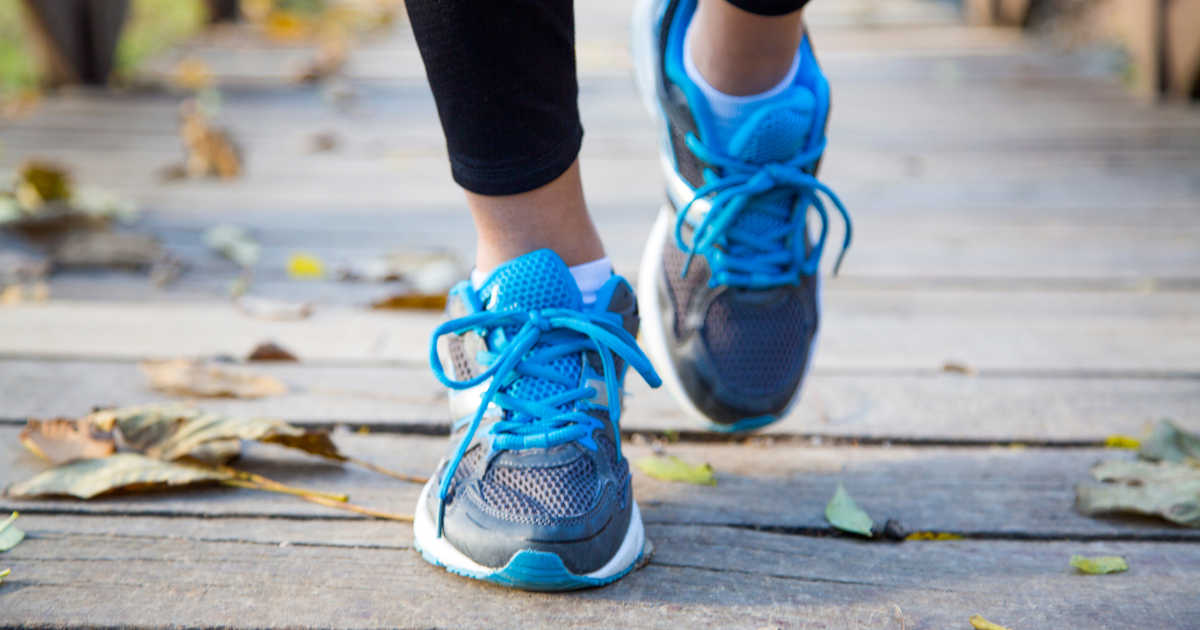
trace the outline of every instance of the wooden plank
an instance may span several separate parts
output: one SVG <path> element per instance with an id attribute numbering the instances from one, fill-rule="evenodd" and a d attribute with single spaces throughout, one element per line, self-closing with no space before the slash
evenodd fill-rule
<path id="1" fill-rule="evenodd" d="M 1097 443 L 1114 434 L 1138 435 L 1152 418 L 1171 417 L 1185 428 L 1200 432 L 1200 381 L 1196 377 L 1150 378 L 1127 376 L 1004 375 L 984 373 L 980 378 L 940 373 L 825 372 L 810 375 L 798 405 L 788 417 L 764 430 L 765 434 L 780 436 L 821 436 L 897 442 L 964 442 Z M 255 364 L 238 368 L 275 375 L 293 390 L 284 396 L 252 400 L 214 399 L 196 403 L 207 409 L 236 415 L 274 417 L 309 426 L 347 425 L 395 432 L 446 432 L 450 424 L 443 390 L 426 367 L 326 367 L 297 364 Z M 0 361 L 0 422 L 21 423 L 27 418 L 77 417 L 97 406 L 122 406 L 183 400 L 151 391 L 145 378 L 131 362 L 28 361 Z M 622 425 L 624 432 L 697 432 L 699 427 L 681 413 L 664 390 L 653 390 L 631 376 Z"/>
<path id="2" fill-rule="evenodd" d="M 605 589 L 561 595 L 518 593 L 471 582 L 425 564 L 414 551 L 392 546 L 393 536 L 380 535 L 381 543 L 364 548 L 319 544 L 263 544 L 250 535 L 247 541 L 214 541 L 185 537 L 114 537 L 81 532 L 32 531 L 31 538 L 4 556 L 13 573 L 0 589 L 5 605 L 0 617 L 15 627 L 167 626 L 184 619 L 196 627 L 497 627 L 558 628 L 567 623 L 579 627 L 837 627 L 878 628 L 967 627 L 966 618 L 975 613 L 1012 627 L 1191 628 L 1200 614 L 1194 595 L 1200 552 L 1195 546 L 1116 543 L 963 541 L 879 545 L 708 527 L 650 526 L 647 532 L 659 551 L 651 565 Z M 1071 554 L 1121 554 L 1132 566 L 1128 574 L 1099 578 L 1074 575 L 1067 562 Z M 329 538 L 357 537 L 362 524 L 339 524 Z"/>
<path id="3" fill-rule="evenodd" d="M 898 520 L 911 531 L 937 531 L 984 538 L 1106 540 L 1200 540 L 1200 530 L 1185 529 L 1149 519 L 1089 518 L 1074 512 L 1074 485 L 1088 480 L 1088 470 L 1097 459 L 1130 457 L 1127 453 L 1092 449 L 933 448 L 901 447 L 816 447 L 794 443 L 768 444 L 761 441 L 755 444 L 670 444 L 666 451 L 692 462 L 709 462 L 717 472 L 717 487 L 661 482 L 634 471 L 634 491 L 648 523 L 724 525 L 813 534 L 831 534 L 823 509 L 840 481 L 876 521 Z M 0 510 L 36 514 L 139 515 L 169 517 L 261 517 L 332 520 L 361 518 L 355 514 L 308 503 L 291 496 L 219 487 L 200 488 L 134 495 L 127 494 L 85 501 L 61 499 L 25 500 L 0 497 Z M 391 512 L 411 514 L 421 487 L 352 466 L 343 467 L 269 445 L 250 444 L 235 466 L 291 485 L 348 494 L 354 503 Z M 337 433 L 334 440 L 344 452 L 394 470 L 423 475 L 433 470 L 445 451 L 445 438 L 433 437 Z M 28 478 L 47 467 L 18 443 L 16 427 L 0 427 L 0 487 Z M 622 452 L 633 461 L 651 454 L 651 446 L 626 442 Z"/>
<path id="4" fill-rule="evenodd" d="M 1193 316 L 1200 307 L 1200 295 L 1190 293 L 1128 294 L 1061 294 L 1041 292 L 982 293 L 946 291 L 871 292 L 826 292 L 820 346 L 814 365 L 820 368 L 940 369 L 946 361 L 964 362 L 979 369 L 1200 372 L 1200 320 Z M 130 359 L 184 355 L 215 355 L 244 356 L 259 343 L 274 339 L 307 362 L 402 362 L 425 364 L 429 334 L 442 318 L 439 313 L 366 311 L 332 307 L 320 308 L 307 320 L 287 322 L 262 321 L 240 314 L 230 304 L 144 304 L 52 301 L 0 309 L 0 356 Z"/>

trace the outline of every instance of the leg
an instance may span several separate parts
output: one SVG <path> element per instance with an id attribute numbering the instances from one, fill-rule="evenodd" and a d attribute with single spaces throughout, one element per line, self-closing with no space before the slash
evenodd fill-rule
<path id="1" fill-rule="evenodd" d="M 742 3 L 749 8 L 741 8 L 726 0 L 700 0 L 692 25 L 692 59 L 701 75 L 716 89 L 731 96 L 748 96 L 762 93 L 777 85 L 788 74 L 802 38 L 800 3 L 774 3 L 773 9 L 792 9 L 782 15 L 769 13 L 761 14 L 751 13 L 759 3 Z"/>
<path id="2" fill-rule="evenodd" d="M 438 107 L 455 180 L 467 191 L 467 200 L 478 231 L 477 270 L 487 272 L 500 263 L 542 248 L 552 249 L 571 266 L 604 258 L 604 250 L 584 203 L 577 159 L 583 133 L 577 106 L 573 6 L 571 0 L 525 0 L 514 2 L 483 0 L 409 0 L 407 7 Z"/>
<path id="3" fill-rule="evenodd" d="M 582 135 L 576 102 L 572 0 L 407 0 L 447 140 L 454 177 L 464 188 L 479 235 L 476 273 L 449 294 L 447 312 L 453 319 L 438 328 L 432 350 L 434 375 L 449 388 L 454 427 L 446 457 L 419 499 L 414 522 L 415 544 L 427 561 L 462 575 L 524 590 L 564 590 L 606 584 L 631 571 L 646 547 L 640 515 L 632 498 L 628 463 L 620 453 L 619 421 L 624 371 L 631 366 L 655 386 L 659 382 L 634 340 L 639 320 L 632 287 L 612 272 L 584 203 L 577 159 Z"/>

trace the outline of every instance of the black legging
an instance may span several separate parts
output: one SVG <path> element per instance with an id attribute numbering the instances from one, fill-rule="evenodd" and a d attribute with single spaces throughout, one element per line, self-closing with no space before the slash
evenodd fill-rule
<path id="1" fill-rule="evenodd" d="M 572 0 L 407 0 L 406 7 L 427 72 L 447 141 L 453 177 L 466 190 L 485 195 L 507 195 L 530 191 L 555 179 L 569 168 L 578 154 L 583 135 L 577 104 L 578 91 L 574 45 L 574 17 Z M 760 15 L 782 15 L 800 9 L 808 0 L 727 0 L 739 8 Z"/>

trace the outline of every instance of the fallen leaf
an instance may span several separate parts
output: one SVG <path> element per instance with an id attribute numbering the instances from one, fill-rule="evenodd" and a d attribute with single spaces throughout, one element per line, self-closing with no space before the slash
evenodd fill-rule
<path id="1" fill-rule="evenodd" d="M 18 517 L 18 512 L 13 512 L 11 516 L 0 524 L 0 552 L 8 551 L 24 540 L 26 533 L 13 525 Z"/>
<path id="2" fill-rule="evenodd" d="M 247 361 L 258 362 L 299 362 L 298 358 L 290 352 L 275 343 L 268 342 L 259 345 L 247 356 Z"/>
<path id="3" fill-rule="evenodd" d="M 27 186 L 23 194 L 33 196 L 27 206 L 23 201 L 27 208 L 32 205 L 39 206 L 44 203 L 59 200 L 70 200 L 72 193 L 73 182 L 68 170 L 61 165 L 51 162 L 39 160 L 28 160 L 19 169 L 23 184 Z"/>
<path id="4" fill-rule="evenodd" d="M 977 614 L 972 616 L 968 620 L 969 622 L 975 630 L 1010 630 L 1007 628 L 988 621 L 981 616 Z"/>
<path id="5" fill-rule="evenodd" d="M 332 131 L 324 131 L 313 134 L 308 140 L 308 153 L 317 153 L 332 152 L 337 150 L 341 142 L 340 138 L 336 132 Z"/>
<path id="6" fill-rule="evenodd" d="M 0 570 L 0 583 L 4 582 L 3 581 L 3 578 L 9 577 L 11 570 L 6 568 L 7 569 Z"/>
<path id="7" fill-rule="evenodd" d="M 925 541 L 929 540 L 936 541 L 940 541 L 961 540 L 965 538 L 961 535 L 943 532 L 914 532 L 905 537 L 905 541 Z"/>
<path id="8" fill-rule="evenodd" d="M 20 439 L 23 445 L 32 452 L 56 465 L 82 459 L 105 457 L 114 453 L 115 447 L 111 433 L 101 432 L 92 422 L 61 419 L 42 421 L 30 419 L 20 435 Z"/>
<path id="9" fill-rule="evenodd" d="M 175 65 L 171 72 L 170 80 L 175 87 L 179 89 L 198 92 L 213 85 L 214 75 L 210 66 L 196 55 L 190 55 Z"/>
<path id="10" fill-rule="evenodd" d="M 867 537 L 871 537 L 874 523 L 870 516 L 857 505 L 839 482 L 835 495 L 826 506 L 825 513 L 826 520 L 835 528 Z"/>
<path id="11" fill-rule="evenodd" d="M 942 368 L 942 372 L 962 374 L 970 376 L 974 376 L 978 374 L 978 370 L 975 368 L 964 363 L 952 361 L 947 361 Z"/>
<path id="12" fill-rule="evenodd" d="M 333 275 L 339 279 L 378 282 L 397 280 L 408 282 L 416 293 L 447 293 L 456 283 L 468 274 L 459 256 L 451 252 L 433 251 L 429 252 L 409 251 L 391 252 L 385 257 L 353 261 L 342 261 L 334 266 Z"/>
<path id="13" fill-rule="evenodd" d="M 447 302 L 447 296 L 443 294 L 432 295 L 407 293 L 387 297 L 372 304 L 371 308 L 377 310 L 400 309 L 419 309 L 444 310 Z"/>
<path id="14" fill-rule="evenodd" d="M 696 465 L 689 464 L 675 456 L 664 457 L 648 456 L 635 461 L 635 466 L 647 475 L 661 480 L 713 486 L 717 485 L 713 469 L 708 463 Z"/>
<path id="15" fill-rule="evenodd" d="M 231 371 L 200 361 L 188 359 L 174 359 L 162 361 L 140 361 L 138 367 L 150 380 L 153 387 L 166 393 L 182 396 L 211 397 L 255 398 L 284 394 L 289 390 L 284 383 L 273 376 Z"/>
<path id="16" fill-rule="evenodd" d="M 102 429 L 118 431 L 124 443 L 133 449 L 155 458 L 172 460 L 191 455 L 204 444 L 225 440 L 256 440 L 269 443 L 276 443 L 339 461 L 346 459 L 337 449 L 325 432 L 308 431 L 274 419 L 234 417 L 188 407 L 165 405 L 148 405 L 95 412 L 87 419 Z"/>
<path id="17" fill-rule="evenodd" d="M 164 461 L 135 453 L 119 453 L 105 458 L 75 461 L 44 472 L 27 481 L 12 485 L 7 492 L 8 496 L 21 498 L 39 496 L 73 496 L 84 500 L 116 489 L 149 486 L 175 486 L 210 481 L 217 481 L 234 478 L 229 473 L 171 462 Z"/>
<path id="18" fill-rule="evenodd" d="M 1105 440 L 1105 447 L 1110 448 L 1128 449 L 1137 450 L 1140 446 L 1140 440 L 1134 437 L 1122 435 L 1110 435 Z"/>
<path id="19" fill-rule="evenodd" d="M 289 278 L 297 280 L 318 280 L 323 278 L 325 274 L 325 267 L 323 261 L 317 256 L 303 252 L 294 252 L 289 255 L 286 265 L 286 270 Z"/>
<path id="20" fill-rule="evenodd" d="M 261 257 L 261 245 L 255 240 L 251 236 L 245 228 L 231 223 L 218 223 L 205 230 L 203 237 L 204 244 L 220 255 L 233 262 L 244 267 L 249 267 L 258 263 Z"/>
<path id="21" fill-rule="evenodd" d="M 1141 441 L 1139 449 L 1139 457 L 1147 460 L 1156 461 L 1162 460 L 1176 462 L 1190 461 L 1200 464 L 1200 437 L 1189 434 L 1170 421 L 1165 419 L 1158 422 L 1151 433 Z"/>
<path id="22" fill-rule="evenodd" d="M 17 284 L 6 287 L 0 293 L 0 306 L 8 306 L 21 304 L 46 302 L 49 298 L 49 288 L 46 282 L 38 282 L 33 284 Z"/>
<path id="23" fill-rule="evenodd" d="M 242 313 L 258 319 L 277 321 L 292 321 L 306 318 L 312 313 L 313 307 L 311 303 L 306 303 L 289 302 L 247 295 L 242 295 L 234 300 L 235 307 Z"/>
<path id="24" fill-rule="evenodd" d="M 186 151 L 184 170 L 192 178 L 214 177 L 229 180 L 240 177 L 242 173 L 241 151 L 230 132 L 210 126 L 208 117 L 195 99 L 187 99 L 181 105 L 180 135 Z"/>
<path id="25" fill-rule="evenodd" d="M 1071 566 L 1086 574 L 1094 575 L 1098 575 L 1123 572 L 1128 570 L 1128 565 L 1124 558 L 1119 556 L 1107 556 L 1092 558 L 1075 555 L 1070 560 Z"/>
<path id="26" fill-rule="evenodd" d="M 1156 515 L 1183 526 L 1200 527 L 1200 469 L 1187 464 L 1165 461 L 1157 464 L 1139 461 L 1107 461 L 1096 465 L 1092 472 L 1094 478 L 1105 483 L 1078 485 L 1076 507 L 1082 514 L 1091 515 L 1120 512 Z"/>

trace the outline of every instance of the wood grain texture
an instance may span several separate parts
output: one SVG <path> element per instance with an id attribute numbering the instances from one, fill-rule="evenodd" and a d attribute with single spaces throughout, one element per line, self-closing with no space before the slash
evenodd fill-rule
<path id="1" fill-rule="evenodd" d="M 903 372 L 818 370 L 807 380 L 800 402 L 789 416 L 763 430 L 766 435 L 836 436 L 893 441 L 961 441 L 1096 442 L 1114 434 L 1138 435 L 1152 418 L 1171 417 L 1184 428 L 1200 432 L 1200 379 L 1189 377 L 1053 373 L 968 376 L 933 371 Z M 230 368 L 274 375 L 290 387 L 288 394 L 255 400 L 211 399 L 198 402 L 203 408 L 237 415 L 274 417 L 305 425 L 368 425 L 378 430 L 406 432 L 446 432 L 449 426 L 444 389 L 424 366 L 335 367 L 294 364 L 251 363 Z M 0 421 L 16 423 L 28 418 L 77 417 L 97 406 L 122 406 L 187 400 L 155 392 L 132 361 L 0 360 Z M 681 413 L 664 389 L 655 390 L 630 376 L 622 427 L 626 432 L 696 431 L 698 427 Z"/>
<path id="2" fill-rule="evenodd" d="M 634 492 L 649 523 L 724 525 L 819 534 L 833 533 L 824 520 L 824 507 L 840 480 L 859 504 L 881 523 L 894 518 L 911 531 L 941 531 L 986 538 L 1200 540 L 1200 530 L 1188 530 L 1147 519 L 1093 519 L 1074 513 L 1074 485 L 1087 480 L 1089 467 L 1098 459 L 1128 457 L 1120 451 L 991 448 L 819 447 L 786 444 L 772 446 L 735 444 L 713 445 L 673 444 L 666 451 L 691 462 L 709 462 L 717 472 L 717 487 L 662 482 L 634 471 Z M 357 515 L 301 501 L 290 496 L 228 488 L 202 488 L 145 494 L 123 494 L 86 501 L 53 499 L 23 500 L 0 498 L 0 510 L 18 510 L 28 514 L 57 513 L 191 517 L 265 517 L 299 519 L 359 519 Z M 390 512 L 411 513 L 421 487 L 352 466 L 342 466 L 272 446 L 252 444 L 235 466 L 292 485 L 331 492 L 346 492 L 356 504 Z M 404 473 L 427 474 L 434 469 L 445 451 L 445 438 L 410 436 L 335 434 L 335 442 L 348 454 Z M 0 427 L 0 488 L 32 476 L 47 466 L 17 444 L 15 427 Z M 627 443 L 623 451 L 631 461 L 650 454 L 652 448 Z"/>
<path id="3" fill-rule="evenodd" d="M 169 524 L 156 535 L 112 536 L 82 524 L 55 526 L 59 518 L 37 521 L 29 540 L 5 555 L 14 572 L 0 588 L 0 621 L 10 627 L 157 627 L 186 619 L 192 627 L 381 627 L 550 628 L 564 625 L 618 627 L 806 627 L 917 628 L 966 627 L 966 617 L 976 613 L 1013 627 L 1192 628 L 1200 612 L 1193 594 L 1200 554 L 1195 546 L 1118 543 L 958 541 L 889 545 L 760 533 L 720 527 L 650 526 L 647 532 L 659 551 L 650 566 L 607 588 L 562 595 L 517 593 L 465 580 L 429 566 L 401 542 L 402 534 L 371 533 L 379 542 L 368 547 L 342 546 L 337 540 L 361 538 L 363 523 L 347 523 L 316 530 L 332 542 L 282 545 L 252 534 L 239 541 L 169 534 Z M 1101 578 L 1074 575 L 1068 557 L 1077 554 L 1123 554 L 1131 566 L 1129 573 Z"/>

